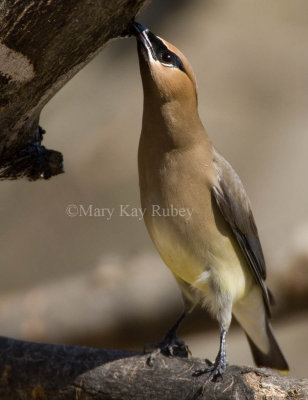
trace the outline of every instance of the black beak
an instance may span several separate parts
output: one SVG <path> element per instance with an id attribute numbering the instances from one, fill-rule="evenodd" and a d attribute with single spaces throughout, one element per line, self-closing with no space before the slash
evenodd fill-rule
<path id="1" fill-rule="evenodd" d="M 135 23 L 132 23 L 129 29 L 130 34 L 135 36 L 140 44 L 141 44 L 146 51 L 148 55 L 148 57 L 150 56 L 155 60 L 157 60 L 157 53 L 158 49 L 166 48 L 167 49 L 166 47 L 160 39 L 148 29 L 139 23 L 137 22 L 133 22 Z"/>
<path id="2" fill-rule="evenodd" d="M 133 35 L 137 37 L 137 38 L 145 31 L 149 31 L 146 27 L 139 23 L 135 21 L 130 25 L 130 26 L 129 30 L 132 36 Z"/>

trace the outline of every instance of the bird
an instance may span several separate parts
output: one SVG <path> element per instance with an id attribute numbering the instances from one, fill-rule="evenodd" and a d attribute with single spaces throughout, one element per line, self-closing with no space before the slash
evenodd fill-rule
<path id="1" fill-rule="evenodd" d="M 141 207 L 145 210 L 144 221 L 150 236 L 163 261 L 171 271 L 179 286 L 183 297 L 184 311 L 160 343 L 159 348 L 170 355 L 184 344 L 177 336 L 176 330 L 187 313 L 192 311 L 197 303 L 209 311 L 218 322 L 220 329 L 220 342 L 218 354 L 214 362 L 206 361 L 204 366 L 194 372 L 195 377 L 209 372 L 209 379 L 213 381 L 222 376 L 227 367 L 226 346 L 226 336 L 233 316 L 239 322 L 247 337 L 256 365 L 287 372 L 290 368 L 275 338 L 270 320 L 273 297 L 265 283 L 266 267 L 263 253 L 249 198 L 237 173 L 213 145 L 199 117 L 196 79 L 189 61 L 177 48 L 134 20 L 130 28 L 130 35 L 136 37 L 140 71 L 144 93 L 142 125 L 138 151 L 138 164 Z"/>

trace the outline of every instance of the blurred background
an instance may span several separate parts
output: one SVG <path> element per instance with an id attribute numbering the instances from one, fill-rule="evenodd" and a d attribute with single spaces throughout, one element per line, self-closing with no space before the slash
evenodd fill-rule
<path id="1" fill-rule="evenodd" d="M 137 218 L 119 215 L 119 206 L 140 207 L 136 157 L 142 117 L 142 90 L 135 41 L 131 38 L 113 41 L 60 91 L 45 108 L 42 114 L 41 125 L 47 132 L 43 145 L 63 152 L 66 173 L 47 181 L 31 183 L 26 181 L 0 182 L 1 241 L 0 264 L 0 334 L 24 339 L 114 348 L 142 350 L 143 344 L 159 340 L 181 311 L 181 296 L 174 280 L 154 249 L 142 221 Z M 189 59 L 197 75 L 200 115 L 213 142 L 239 173 L 250 197 L 267 261 L 269 286 L 277 299 L 273 320 L 274 330 L 291 368 L 291 375 L 301 377 L 307 376 L 308 298 L 308 159 L 307 155 L 308 139 L 308 2 L 304 0 L 180 0 L 154 0 L 138 19 L 160 36 L 177 46 Z M 179 334 L 188 344 L 194 356 L 215 358 L 219 340 L 218 326 L 204 311 L 196 310 L 183 324 Z M 251 364 L 252 360 L 244 334 L 234 322 L 227 341 L 228 357 L 231 364 Z M 115 208 L 113 216 L 67 216 L 68 205 L 98 208 Z"/>

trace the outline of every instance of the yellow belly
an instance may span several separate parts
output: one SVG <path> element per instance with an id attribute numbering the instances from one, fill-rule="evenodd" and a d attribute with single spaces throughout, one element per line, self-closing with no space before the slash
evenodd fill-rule
<path id="1" fill-rule="evenodd" d="M 177 229 L 176 223 L 165 218 L 152 218 L 147 223 L 148 230 L 155 245 L 162 258 L 172 273 L 187 283 L 193 288 L 198 289 L 206 295 L 214 295 L 217 290 L 230 296 L 234 302 L 244 297 L 252 282 L 252 276 L 238 246 L 234 243 L 233 238 L 221 234 L 211 235 L 204 229 L 204 238 L 197 237 L 189 229 L 191 225 L 187 224 L 186 235 L 179 235 L 181 229 Z"/>

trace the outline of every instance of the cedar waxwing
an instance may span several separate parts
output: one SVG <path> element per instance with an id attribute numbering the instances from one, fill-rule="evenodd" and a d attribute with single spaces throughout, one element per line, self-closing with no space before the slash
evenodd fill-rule
<path id="1" fill-rule="evenodd" d="M 226 336 L 233 314 L 246 333 L 256 365 L 287 371 L 288 365 L 275 339 L 269 319 L 272 297 L 265 284 L 266 270 L 263 254 L 249 200 L 240 179 L 229 163 L 214 148 L 206 133 L 198 114 L 196 82 L 192 68 L 183 54 L 171 44 L 160 38 L 138 23 L 133 23 L 131 31 L 137 37 L 139 61 L 144 93 L 144 103 L 142 127 L 138 153 L 139 181 L 142 207 L 145 211 L 144 220 L 150 236 L 162 258 L 173 274 L 183 294 L 185 311 L 161 343 L 161 350 L 172 355 L 173 348 L 184 344 L 176 338 L 176 329 L 187 311 L 192 310 L 197 303 L 201 304 L 218 320 L 220 328 L 220 348 L 214 364 L 207 361 L 207 366 L 195 372 L 194 376 L 210 371 L 210 379 L 215 379 L 225 371 L 227 365 L 225 345 Z"/>

